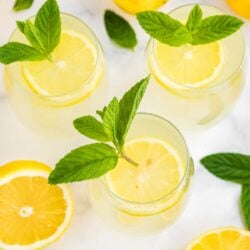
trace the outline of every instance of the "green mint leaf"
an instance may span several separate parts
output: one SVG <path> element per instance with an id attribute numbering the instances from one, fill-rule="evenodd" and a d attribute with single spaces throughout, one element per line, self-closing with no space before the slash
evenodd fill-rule
<path id="1" fill-rule="evenodd" d="M 50 174 L 49 179 L 49 183 L 51 184 L 66 183 L 79 181 L 97 178 L 103 175 L 107 172 L 113 169 L 116 165 L 118 160 L 118 156 L 114 148 L 106 144 L 101 143 L 92 144 L 83 146 L 72 151 L 63 158 L 57 163 L 54 171 Z"/>
<path id="2" fill-rule="evenodd" d="M 24 29 L 24 34 L 25 36 L 32 46 L 38 50 L 42 51 L 40 52 L 46 54 L 46 50 L 43 44 L 42 38 L 39 30 L 33 25 L 31 21 L 27 21 L 25 24 Z"/>
<path id="3" fill-rule="evenodd" d="M 186 27 L 182 27 L 177 30 L 176 31 L 174 35 L 175 39 L 181 40 L 184 43 L 190 43 L 192 40 L 192 36 L 188 29 Z"/>
<path id="4" fill-rule="evenodd" d="M 216 176 L 222 179 L 242 184 L 250 184 L 250 156 L 234 153 L 217 153 L 219 154 L 214 154 L 206 157 L 201 160 L 201 162 L 207 170 Z"/>
<path id="5" fill-rule="evenodd" d="M 96 113 L 97 114 L 103 119 L 103 116 L 106 109 L 106 105 L 101 112 L 101 110 L 97 110 Z"/>
<path id="6" fill-rule="evenodd" d="M 95 140 L 104 142 L 111 141 L 109 137 L 105 132 L 104 129 L 103 124 L 94 117 L 92 116 L 84 116 L 77 119 L 73 121 L 74 126 L 79 132 L 87 137 L 88 137 Z"/>
<path id="7" fill-rule="evenodd" d="M 149 81 L 150 77 L 151 76 L 149 76 L 144 79 L 143 79 L 134 86 L 127 92 L 125 94 L 122 98 L 119 103 L 120 110 L 119 111 L 119 117 L 117 127 L 117 138 L 120 144 L 120 146 L 124 146 L 125 138 L 130 127 L 132 121 L 136 113 L 140 103 L 143 97 Z"/>
<path id="8" fill-rule="evenodd" d="M 117 128 L 117 122 L 119 115 L 119 102 L 117 98 L 115 96 L 106 108 L 103 115 L 103 122 L 104 130 L 106 133 L 114 143 L 115 144 L 116 144 L 117 138 L 116 134 Z"/>
<path id="9" fill-rule="evenodd" d="M 244 23 L 243 21 L 235 17 L 227 15 L 215 15 L 217 16 L 212 16 L 208 17 L 201 21 L 201 23 L 193 36 L 193 40 L 192 43 L 193 45 L 210 43 L 224 38 L 234 33 L 240 29 Z"/>
<path id="10" fill-rule="evenodd" d="M 30 8 L 33 2 L 33 0 L 16 0 L 15 4 L 14 4 L 13 8 L 15 11 L 19 11 L 24 10 Z"/>
<path id="11" fill-rule="evenodd" d="M 106 10 L 104 16 L 104 21 L 107 33 L 112 41 L 113 41 L 118 45 L 124 48 L 132 49 L 136 46 L 137 42 L 136 35 L 132 27 L 131 26 L 125 19 L 118 15 L 114 12 L 110 10 Z"/>
<path id="12" fill-rule="evenodd" d="M 9 64 L 18 61 L 38 61 L 46 59 L 46 56 L 36 49 L 32 47 L 21 43 L 14 42 L 10 42 L 0 47 L 0 62 L 4 64 Z"/>
<path id="13" fill-rule="evenodd" d="M 168 15 L 162 12 L 152 11 L 144 11 L 146 12 L 141 12 L 136 15 L 137 19 L 144 30 L 152 37 L 158 40 L 163 43 L 167 44 L 171 46 L 180 46 L 186 43 L 187 43 L 187 40 L 185 35 L 183 41 L 183 36 L 178 36 L 178 30 L 185 28 L 185 27 L 182 23 L 177 20 L 174 19 Z"/>
<path id="14" fill-rule="evenodd" d="M 241 199 L 241 208 L 243 215 L 244 221 L 246 225 L 248 230 L 250 230 L 250 185 L 244 185 L 242 186 Z"/>
<path id="15" fill-rule="evenodd" d="M 20 31 L 20 32 L 24 33 L 24 31 L 26 23 L 22 21 L 17 21 L 16 23 L 18 28 Z"/>
<path id="16" fill-rule="evenodd" d="M 202 16 L 203 14 L 201 9 L 199 5 L 197 3 L 193 8 L 189 15 L 188 20 L 186 24 L 187 29 L 192 33 L 196 31 L 200 25 L 202 20 Z"/>
<path id="17" fill-rule="evenodd" d="M 56 0 L 47 0 L 39 10 L 36 16 L 35 21 L 35 26 L 40 32 L 43 45 L 47 53 L 47 54 L 51 53 L 58 44 L 60 40 L 61 34 L 61 24 L 60 13 L 58 5 Z"/>

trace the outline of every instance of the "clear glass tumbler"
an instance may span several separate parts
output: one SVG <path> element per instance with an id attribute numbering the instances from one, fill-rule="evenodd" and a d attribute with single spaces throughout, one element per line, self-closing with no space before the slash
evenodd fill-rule
<path id="1" fill-rule="evenodd" d="M 62 37 L 58 46 L 52 54 L 52 56 L 57 56 L 56 61 L 52 62 L 55 71 L 52 71 L 49 80 L 53 83 L 48 88 L 52 91 L 51 93 L 43 89 L 41 85 L 46 86 L 46 80 L 43 80 L 43 71 L 47 70 L 46 65 L 51 69 L 52 67 L 48 61 L 36 62 L 18 62 L 5 66 L 5 75 L 6 91 L 10 101 L 16 113 L 22 122 L 31 129 L 45 136 L 60 136 L 58 137 L 70 136 L 75 133 L 72 122 L 76 118 L 84 114 L 91 114 L 104 105 L 106 96 L 107 86 L 105 66 L 103 52 L 100 43 L 95 35 L 86 24 L 79 19 L 68 14 L 61 14 L 62 30 Z M 85 67 L 82 62 L 81 68 L 73 66 L 78 64 L 76 58 L 77 54 L 81 53 L 85 55 L 85 47 L 86 49 L 86 57 L 91 51 L 92 60 L 90 64 Z M 10 41 L 14 41 L 27 43 L 27 41 L 22 33 L 17 28 L 11 36 Z M 60 76 L 61 71 L 67 78 L 67 84 L 55 90 L 52 85 L 57 85 L 61 83 L 57 80 Z M 83 71 L 87 71 L 83 79 L 79 79 L 79 83 L 76 88 L 70 87 L 78 73 L 80 76 Z M 86 45 L 82 47 L 83 52 L 78 50 L 75 46 L 79 46 L 81 40 Z M 60 57 L 60 53 L 69 58 L 69 62 L 64 62 Z M 62 72 L 71 69 L 70 73 Z M 31 20 L 35 19 L 32 16 Z M 39 68 L 42 68 L 40 73 Z"/>
<path id="2" fill-rule="evenodd" d="M 166 117 L 180 128 L 191 129 L 196 129 L 203 128 L 221 119 L 232 108 L 242 91 L 245 81 L 245 63 L 244 59 L 245 55 L 245 46 L 243 32 L 239 31 L 220 41 L 214 43 L 203 45 L 186 45 L 179 47 L 172 47 L 161 43 L 154 39 L 150 39 L 146 53 L 148 65 L 148 70 L 155 76 L 145 99 L 146 110 L 153 113 L 157 111 L 161 115 Z M 189 14 L 194 5 L 186 5 L 178 8 L 169 13 L 169 15 L 185 23 Z M 201 5 L 204 17 L 220 14 L 225 14 L 220 10 L 211 6 Z M 182 65 L 192 58 L 199 58 L 199 63 L 192 66 L 188 66 L 186 72 L 180 71 L 180 65 Z M 186 83 L 184 79 L 192 79 L 194 81 L 200 77 L 201 72 L 209 75 L 208 77 L 195 83 Z M 210 73 L 208 66 L 208 62 L 217 67 L 212 68 Z"/>
<path id="3" fill-rule="evenodd" d="M 169 190 L 163 191 L 162 196 L 145 202 L 138 202 L 134 199 L 133 201 L 126 199 L 110 188 L 106 181 L 107 175 L 99 179 L 89 181 L 89 196 L 97 214 L 106 222 L 117 229 L 131 233 L 141 235 L 156 232 L 171 224 L 183 210 L 191 178 L 194 172 L 193 162 L 189 154 L 185 140 L 178 130 L 168 121 L 158 116 L 146 113 L 138 113 L 135 118 L 130 129 L 127 140 L 128 142 L 135 139 L 148 137 L 163 141 L 170 145 L 179 156 L 181 160 L 181 175 L 179 181 Z M 157 185 L 160 191 L 162 183 L 166 181 L 171 182 L 173 180 L 170 174 L 163 178 Z M 129 180 L 121 176 L 121 179 L 116 181 L 123 183 Z M 139 179 L 140 186 L 141 176 L 143 180 L 143 172 Z M 141 152 L 146 157 L 146 152 Z M 129 183 L 127 187 L 129 188 Z"/>

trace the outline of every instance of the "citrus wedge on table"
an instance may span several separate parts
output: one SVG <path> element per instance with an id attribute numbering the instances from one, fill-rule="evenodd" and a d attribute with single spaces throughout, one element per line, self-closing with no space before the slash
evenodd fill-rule
<path id="1" fill-rule="evenodd" d="M 211 231 L 202 235 L 195 241 L 188 246 L 187 250 L 249 250 L 250 248 L 250 232 L 243 230 L 235 228 L 227 227 L 229 228 L 216 229 L 218 230 Z"/>
<path id="2" fill-rule="evenodd" d="M 122 8 L 124 10 L 130 13 L 134 14 L 141 11 L 149 10 L 153 10 L 158 8 L 162 5 L 168 1 L 166 0 L 114 0 L 116 4 Z"/>
<path id="3" fill-rule="evenodd" d="M 58 45 L 53 52 L 51 61 L 47 60 L 33 62 L 31 61 L 22 63 L 23 74 L 31 89 L 37 93 L 44 96 L 60 96 L 68 94 L 74 91 L 79 91 L 83 92 L 83 95 L 88 95 L 95 87 L 98 81 L 93 81 L 89 84 L 84 84 L 92 74 L 94 70 L 97 58 L 97 54 L 95 49 L 89 40 L 83 36 L 73 32 L 62 32 L 61 39 Z"/>
<path id="4" fill-rule="evenodd" d="M 167 87 L 166 83 L 167 85 L 175 84 L 172 86 L 183 85 L 193 87 L 201 87 L 206 85 L 210 83 L 217 77 L 220 72 L 223 65 L 223 50 L 221 42 L 216 42 L 208 44 L 192 46 L 193 45 L 187 45 L 179 47 L 174 47 L 164 44 L 155 41 L 155 60 L 151 60 L 150 65 L 153 73 L 159 81 Z"/>
<path id="5" fill-rule="evenodd" d="M 48 176 L 52 169 L 41 163 L 33 161 L 15 161 L 0 167 L 0 248 L 7 249 L 38 249 L 54 241 L 60 237 L 69 225 L 72 216 L 73 204 L 70 192 L 65 185 L 52 186 L 48 184 Z"/>
<path id="6" fill-rule="evenodd" d="M 174 189 L 180 182 L 184 174 L 183 162 L 181 158 L 171 145 L 161 139 L 155 138 L 139 138 L 128 141 L 125 146 L 125 153 L 132 159 L 140 165 L 136 167 L 123 159 L 120 159 L 115 169 L 111 171 L 105 176 L 105 180 L 110 190 L 121 198 L 131 202 L 138 202 L 142 203 L 147 202 L 152 202 L 161 199 Z"/>

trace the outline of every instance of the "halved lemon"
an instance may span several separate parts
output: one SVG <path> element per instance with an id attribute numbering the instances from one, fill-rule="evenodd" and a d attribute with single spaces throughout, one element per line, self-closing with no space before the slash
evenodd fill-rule
<path id="1" fill-rule="evenodd" d="M 226 228 L 223 228 L 214 230 L 209 232 L 202 235 L 196 240 L 188 246 L 187 250 L 241 250 L 249 250 L 250 248 L 250 232 L 236 228 L 230 227 Z"/>
<path id="2" fill-rule="evenodd" d="M 152 202 L 162 198 L 174 189 L 180 182 L 184 174 L 184 166 L 181 158 L 175 149 L 165 141 L 157 138 L 146 137 L 144 138 L 139 138 L 131 140 L 125 145 L 125 153 L 132 159 L 140 165 L 137 167 L 133 166 L 124 159 L 120 159 L 116 168 L 108 173 L 105 177 L 105 180 L 109 188 L 113 193 L 126 200 L 132 202 L 144 203 L 147 202 Z"/>
<path id="3" fill-rule="evenodd" d="M 150 61 L 150 66 L 154 75 L 165 87 L 169 87 L 178 88 L 178 84 L 180 88 L 184 87 L 182 85 L 193 87 L 202 87 L 208 84 L 212 84 L 213 79 L 214 81 L 221 71 L 224 61 L 224 55 L 222 42 L 216 42 L 208 44 L 192 46 L 193 45 L 186 45 L 179 47 L 173 47 L 159 42 L 155 42 L 155 59 Z"/>
<path id="4" fill-rule="evenodd" d="M 114 0 L 117 5 L 127 12 L 134 14 L 141 11 L 149 10 L 153 10 L 159 8 L 159 7 L 167 2 L 167 0 Z"/>
<path id="5" fill-rule="evenodd" d="M 73 211 L 73 203 L 70 192 L 67 186 L 63 185 L 52 186 L 48 184 L 48 176 L 52 169 L 41 163 L 33 161 L 15 161 L 0 167 L 0 248 L 7 249 L 37 249 L 43 247 L 59 238 L 64 232 L 70 223 Z"/>
<path id="6" fill-rule="evenodd" d="M 24 62 L 22 65 L 23 74 L 31 89 L 37 93 L 44 96 L 62 96 L 68 94 L 70 94 L 75 91 L 81 92 L 82 97 L 88 95 L 95 87 L 98 81 L 92 81 L 87 83 L 88 79 L 94 71 L 97 58 L 97 53 L 91 42 L 87 38 L 72 31 L 64 31 L 61 36 L 61 39 L 59 44 L 52 53 L 52 61 L 47 60 L 32 62 L 33 61 Z"/>

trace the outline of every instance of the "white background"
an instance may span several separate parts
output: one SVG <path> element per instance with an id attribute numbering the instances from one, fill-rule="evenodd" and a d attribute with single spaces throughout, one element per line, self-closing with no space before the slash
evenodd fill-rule
<path id="1" fill-rule="evenodd" d="M 147 250 L 181 250 L 200 233 L 217 227 L 234 226 L 243 227 L 240 217 L 239 206 L 240 185 L 225 182 L 209 174 L 199 163 L 200 158 L 212 152 L 229 151 L 249 153 L 250 149 L 250 87 L 248 77 L 244 91 L 233 111 L 221 122 L 208 130 L 197 133 L 185 133 L 190 150 L 195 161 L 196 174 L 192 181 L 193 186 L 190 199 L 185 211 L 172 226 L 159 234 L 145 237 L 134 237 L 117 232 L 102 224 L 94 214 L 85 196 L 83 184 L 74 184 L 73 188 L 76 205 L 76 211 L 74 215 L 72 224 L 69 229 L 60 240 L 47 248 L 51 250 Z M 140 78 L 144 77 L 141 58 L 145 48 L 147 37 L 137 24 L 134 17 L 126 14 L 113 4 L 111 0 L 59 0 L 61 10 L 79 17 L 90 26 L 100 40 L 105 52 L 110 82 L 109 86 L 109 96 L 120 95 Z M 0 66 L 0 165 L 15 159 L 32 159 L 41 161 L 53 166 L 59 158 L 71 149 L 82 144 L 81 135 L 78 139 L 66 140 L 53 140 L 42 138 L 26 129 L 16 118 L 5 97 L 2 71 L 4 67 Z M 105 32 L 103 21 L 103 13 L 106 8 L 112 9 L 124 16 L 136 28 L 139 44 L 134 53 L 117 48 L 110 42 Z M 16 20 L 22 20 L 34 14 L 42 3 L 42 0 L 35 0 L 32 8 L 17 14 L 11 11 L 14 0 L 0 0 L 0 44 L 5 44 L 14 28 Z M 171 0 L 161 9 L 168 11 L 183 4 L 195 2 L 187 0 Z M 197 2 L 215 5 L 231 12 L 224 0 L 202 0 Z M 246 22 L 244 29 L 248 45 L 250 41 L 250 22 Z M 246 55 L 249 56 L 249 50 Z"/>

